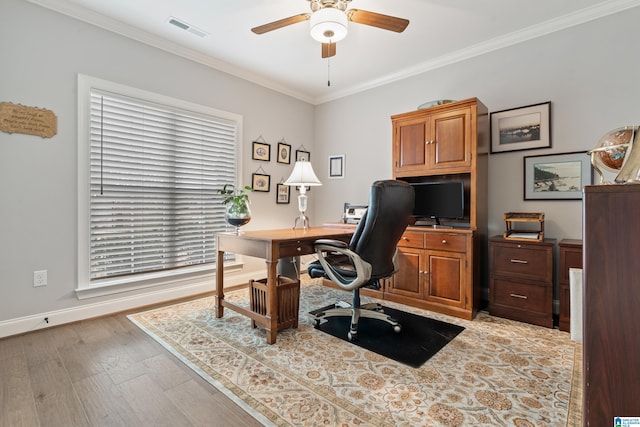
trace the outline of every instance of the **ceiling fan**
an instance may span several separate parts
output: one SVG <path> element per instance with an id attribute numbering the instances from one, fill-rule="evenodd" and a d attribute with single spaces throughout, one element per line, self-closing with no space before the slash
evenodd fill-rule
<path id="1" fill-rule="evenodd" d="M 311 13 L 303 13 L 252 28 L 251 31 L 257 34 L 262 34 L 300 22 L 310 20 L 310 35 L 316 40 L 322 43 L 322 58 L 333 57 L 336 53 L 336 43 L 346 37 L 348 21 L 371 26 L 400 33 L 408 26 L 409 20 L 368 11 L 356 9 L 345 10 L 352 0 L 306 0 L 310 2 Z"/>

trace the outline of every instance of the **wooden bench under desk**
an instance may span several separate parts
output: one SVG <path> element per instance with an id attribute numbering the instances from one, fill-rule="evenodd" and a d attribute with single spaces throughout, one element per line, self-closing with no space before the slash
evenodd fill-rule
<path id="1" fill-rule="evenodd" d="M 217 318 L 222 318 L 225 306 L 254 320 L 257 325 L 265 328 L 267 343 L 272 344 L 276 342 L 278 319 L 278 302 L 276 290 L 277 282 L 277 263 L 279 259 L 315 253 L 313 245 L 317 239 L 334 239 L 349 242 L 353 233 L 353 229 L 323 226 L 304 229 L 288 229 L 244 231 L 239 234 L 231 233 L 220 233 L 216 235 L 217 258 L 216 279 L 216 292 L 214 298 L 215 313 Z M 267 295 L 266 314 L 262 315 L 244 307 L 232 303 L 224 299 L 224 252 L 231 252 L 237 254 L 265 259 L 267 266 Z"/>

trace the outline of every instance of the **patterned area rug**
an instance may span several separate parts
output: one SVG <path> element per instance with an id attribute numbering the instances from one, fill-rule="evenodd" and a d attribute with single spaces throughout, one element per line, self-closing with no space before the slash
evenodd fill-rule
<path id="1" fill-rule="evenodd" d="M 342 300 L 349 301 L 349 293 L 325 287 L 304 275 L 301 290 L 299 328 L 280 331 L 275 345 L 266 344 L 264 330 L 251 328 L 249 319 L 230 310 L 220 319 L 216 319 L 213 310 L 213 296 L 131 315 L 130 319 L 208 381 L 225 393 L 265 425 L 328 426 L 576 426 L 581 424 L 580 356 L 582 346 L 571 341 L 568 333 L 494 317 L 480 312 L 472 322 L 395 304 L 385 301 L 385 305 L 463 326 L 467 328 L 417 370 L 313 329 L 308 311 Z M 248 291 L 240 290 L 228 293 L 225 297 L 235 302 L 248 304 Z M 363 298 L 363 303 L 374 299 Z"/>

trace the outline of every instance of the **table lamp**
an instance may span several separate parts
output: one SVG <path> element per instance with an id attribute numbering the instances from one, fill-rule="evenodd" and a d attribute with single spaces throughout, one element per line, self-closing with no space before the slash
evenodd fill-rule
<path id="1" fill-rule="evenodd" d="M 306 186 L 320 186 L 322 184 L 314 173 L 311 163 L 307 161 L 296 161 L 294 168 L 291 174 L 284 184 L 290 186 L 299 186 L 300 193 L 298 197 L 298 205 L 300 213 L 299 217 L 295 219 L 293 228 L 296 229 L 299 220 L 304 230 L 310 227 L 308 218 L 305 214 L 307 206 Z"/>

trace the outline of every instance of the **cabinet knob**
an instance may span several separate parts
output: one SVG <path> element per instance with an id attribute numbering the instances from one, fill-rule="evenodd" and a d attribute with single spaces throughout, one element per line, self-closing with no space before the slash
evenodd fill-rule
<path id="1" fill-rule="evenodd" d="M 297 247 L 296 250 L 299 252 L 301 252 L 301 247 Z"/>
<path id="2" fill-rule="evenodd" d="M 441 243 L 444 245 L 448 244 L 447 243 L 446 239 L 443 239 Z"/>
<path id="3" fill-rule="evenodd" d="M 408 238 L 403 236 L 402 239 L 402 240 L 406 241 L 410 240 Z"/>

